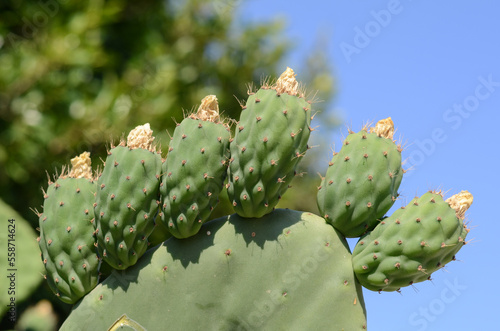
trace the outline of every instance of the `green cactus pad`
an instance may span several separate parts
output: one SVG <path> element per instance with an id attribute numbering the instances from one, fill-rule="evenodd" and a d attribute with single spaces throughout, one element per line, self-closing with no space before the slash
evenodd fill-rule
<path id="1" fill-rule="evenodd" d="M 230 132 L 228 127 L 222 123 L 202 120 L 194 116 L 186 117 L 176 128 L 169 146 L 169 152 L 163 170 L 163 182 L 160 190 L 163 199 L 162 212 L 162 220 L 165 226 L 172 235 L 178 238 L 186 238 L 192 236 L 198 232 L 202 224 L 207 220 L 218 201 L 218 197 L 227 174 L 227 166 L 229 159 L 229 146 Z"/>
<path id="2" fill-rule="evenodd" d="M 358 279 L 363 286 L 374 291 L 395 291 L 402 287 L 430 279 L 431 274 L 453 260 L 455 255 L 465 245 L 465 239 L 469 230 L 463 222 L 463 211 L 459 213 L 452 204 L 444 201 L 440 194 L 428 192 L 419 198 L 413 199 L 407 206 L 397 210 L 393 215 L 382 220 L 373 231 L 359 240 L 353 252 L 353 267 Z M 471 199 L 465 209 L 470 207 Z"/>
<path id="3" fill-rule="evenodd" d="M 95 182 L 86 178 L 75 178 L 62 176 L 54 183 L 50 183 L 44 195 L 43 213 L 39 214 L 39 223 L 40 231 L 39 246 L 41 250 L 41 257 L 46 270 L 45 277 L 51 289 L 63 302 L 74 303 L 95 287 L 98 280 L 98 259 L 95 246 L 94 225 L 94 197 L 97 187 Z"/>
<path id="4" fill-rule="evenodd" d="M 352 133 L 347 136 L 339 153 L 334 155 L 329 165 L 326 175 L 323 179 L 317 195 L 318 206 L 321 215 L 338 230 L 347 237 L 358 237 L 374 228 L 378 222 L 392 206 L 398 196 L 397 191 L 400 185 L 403 174 L 401 158 L 401 149 L 392 141 L 392 135 L 388 138 L 376 132 L 369 132 L 365 129 L 357 133 Z"/>
<path id="5" fill-rule="evenodd" d="M 144 254 L 148 246 L 148 237 L 153 230 L 159 207 L 159 190 L 162 161 L 159 153 L 143 148 L 131 148 L 119 145 L 111 149 L 108 153 L 103 171 L 98 181 L 95 212 L 97 221 L 96 226 L 99 254 L 108 264 L 117 269 L 124 269 L 136 263 L 139 257 Z"/>
<path id="6" fill-rule="evenodd" d="M 236 215 L 228 216 L 205 223 L 198 235 L 182 240 L 172 238 L 156 248 L 147 252 L 135 266 L 123 272 L 115 272 L 75 307 L 60 330 L 77 330 L 84 325 L 86 329 L 106 330 L 119 321 L 149 330 L 201 330 L 366 330 L 366 321 L 362 289 L 355 279 L 351 265 L 351 256 L 345 239 L 321 218 L 312 214 L 278 209 L 260 219 L 246 219 Z"/>
<path id="7" fill-rule="evenodd" d="M 231 159 L 229 175 L 228 194 L 236 212 L 242 217 L 260 217 L 272 211 L 288 188 L 295 175 L 297 164 L 308 149 L 307 143 L 310 135 L 311 109 L 311 104 L 306 101 L 303 96 L 298 96 L 295 90 L 293 94 L 283 93 L 276 86 L 264 87 L 249 96 L 237 127 L 234 140 L 231 144 Z"/>

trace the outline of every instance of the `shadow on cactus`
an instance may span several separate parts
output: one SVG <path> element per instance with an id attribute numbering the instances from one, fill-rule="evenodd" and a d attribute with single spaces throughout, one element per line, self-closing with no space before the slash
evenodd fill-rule
<path id="1" fill-rule="evenodd" d="M 71 172 L 62 174 L 47 190 L 43 211 L 40 215 L 40 244 L 47 280 L 54 292 L 63 302 L 76 303 L 62 330 L 131 328 L 137 330 L 162 330 L 166 324 L 172 329 L 251 330 L 258 329 L 280 330 L 328 329 L 366 330 L 366 313 L 361 286 L 374 291 L 394 291 L 430 279 L 432 273 L 452 261 L 465 242 L 469 230 L 464 223 L 465 213 L 472 203 L 472 195 L 465 190 L 445 200 L 440 192 L 426 193 L 390 215 L 386 215 L 396 200 L 404 172 L 401 162 L 402 147 L 393 140 L 394 124 L 390 118 L 379 121 L 373 128 L 365 127 L 359 132 L 349 132 L 339 152 L 334 154 L 316 195 L 320 216 L 310 213 L 274 208 L 296 174 L 296 166 L 308 150 L 312 105 L 299 85 L 290 67 L 273 83 L 265 82 L 257 92 L 250 91 L 232 138 L 227 122 L 220 118 L 216 96 L 206 96 L 197 112 L 186 117 L 174 130 L 165 159 L 155 147 L 149 123 L 132 130 L 127 141 L 111 149 L 101 172 L 92 177 L 88 153 L 75 158 Z M 206 222 L 224 189 L 228 192 L 236 213 Z M 116 268 L 97 285 L 98 272 L 110 267 Z M 360 237 L 351 255 L 345 237 Z"/>

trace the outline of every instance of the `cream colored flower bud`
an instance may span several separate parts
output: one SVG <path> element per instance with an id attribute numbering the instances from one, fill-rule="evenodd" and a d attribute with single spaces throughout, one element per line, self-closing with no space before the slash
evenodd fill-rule
<path id="1" fill-rule="evenodd" d="M 138 126 L 130 132 L 127 138 L 127 146 L 131 149 L 141 148 L 152 151 L 152 144 L 155 138 L 152 136 L 153 132 L 150 128 L 149 122 L 145 124 L 140 126 Z"/>
<path id="2" fill-rule="evenodd" d="M 298 83 L 295 77 L 296 75 L 292 69 L 288 67 L 287 67 L 286 71 L 281 74 L 281 75 L 276 82 L 275 86 L 275 90 L 280 94 L 284 93 L 288 93 L 290 95 L 297 95 L 298 91 Z"/>
<path id="3" fill-rule="evenodd" d="M 392 140 L 394 135 L 394 124 L 390 116 L 388 118 L 378 121 L 375 126 L 370 129 L 370 133 L 374 132 L 379 136 Z"/>
<path id="4" fill-rule="evenodd" d="M 461 191 L 461 192 L 447 199 L 446 201 L 450 206 L 452 208 L 456 211 L 456 216 L 459 218 L 463 219 L 465 215 L 465 213 L 471 205 L 473 201 L 473 197 L 472 194 L 467 191 Z"/>
<path id="5" fill-rule="evenodd" d="M 90 153 L 88 152 L 84 152 L 78 156 L 71 159 L 72 168 L 68 175 L 69 177 L 74 178 L 83 178 L 92 179 L 92 173 Z"/>
<path id="6" fill-rule="evenodd" d="M 208 95 L 202 99 L 201 104 L 197 110 L 196 117 L 202 120 L 216 123 L 220 120 L 219 111 L 219 107 L 217 97 L 214 95 Z"/>

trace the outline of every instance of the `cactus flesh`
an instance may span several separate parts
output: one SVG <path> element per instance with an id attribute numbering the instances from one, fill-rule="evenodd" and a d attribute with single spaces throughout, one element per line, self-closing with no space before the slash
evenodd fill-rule
<path id="1" fill-rule="evenodd" d="M 325 219 L 347 237 L 357 237 L 374 228 L 378 221 L 390 208 L 396 200 L 398 195 L 397 191 L 401 182 L 403 173 L 401 158 L 401 148 L 392 141 L 394 126 L 392 120 L 389 118 L 378 122 L 376 126 L 370 130 L 364 129 L 357 133 L 351 133 L 345 140 L 339 153 L 335 154 L 330 162 L 326 175 L 322 180 L 317 199 L 320 212 Z"/>
<path id="2" fill-rule="evenodd" d="M 72 169 L 69 173 L 63 172 L 55 182 L 50 182 L 44 196 L 43 213 L 39 214 L 39 225 L 40 229 L 39 246 L 41 250 L 41 257 L 46 270 L 45 276 L 52 291 L 63 301 L 67 303 L 74 303 L 95 287 L 98 280 L 98 259 L 95 247 L 94 224 L 94 212 L 93 207 L 96 184 L 92 176 L 90 154 L 86 152 L 71 160 L 72 164 Z"/>
<path id="3" fill-rule="evenodd" d="M 373 231 L 359 240 L 353 252 L 353 267 L 358 279 L 364 287 L 376 291 L 394 291 L 406 286 L 429 279 L 433 272 L 443 267 L 450 261 L 455 259 L 455 255 L 465 243 L 465 239 L 469 231 L 463 221 L 464 213 L 472 203 L 472 195 L 464 191 L 444 201 L 440 193 L 429 192 L 418 198 L 413 199 L 407 206 L 396 211 L 389 217 L 382 220 Z"/>
<path id="4" fill-rule="evenodd" d="M 109 151 L 102 174 L 98 180 L 95 211 L 96 217 L 96 231 L 99 254 L 108 264 L 117 269 L 124 269 L 136 263 L 139 257 L 144 254 L 148 246 L 148 237 L 153 230 L 159 207 L 159 188 L 162 162 L 161 156 L 152 145 L 154 139 L 148 123 L 131 131 L 127 140 L 127 145 L 123 142 Z"/>
<path id="5" fill-rule="evenodd" d="M 311 104 L 305 100 L 304 95 L 298 93 L 298 83 L 292 70 L 288 68 L 281 76 L 273 86 L 265 84 L 257 92 L 250 95 L 242 112 L 231 147 L 230 177 L 228 187 L 228 192 L 236 213 L 244 217 L 260 217 L 271 212 L 287 189 L 295 175 L 296 166 L 307 150 L 310 132 L 311 110 Z"/>
<path id="6" fill-rule="evenodd" d="M 39 244 L 49 286 L 63 302 L 75 303 L 83 296 L 63 325 L 62 330 L 88 329 L 181 330 L 366 330 L 366 315 L 361 286 L 374 291 L 393 291 L 429 279 L 434 272 L 450 262 L 464 245 L 469 229 L 464 223 L 465 214 L 473 200 L 467 190 L 444 201 L 440 192 L 428 192 L 387 216 L 397 197 L 403 174 L 401 148 L 393 139 L 395 129 L 391 118 L 380 121 L 372 128 L 365 127 L 358 133 L 350 132 L 331 161 L 317 193 L 317 202 L 321 215 L 275 208 L 296 174 L 298 163 L 306 153 L 311 129 L 311 102 L 306 101 L 292 70 L 288 68 L 275 83 L 265 82 L 258 91 L 249 95 L 232 139 L 228 122 L 221 121 L 216 96 L 205 97 L 197 112 L 186 117 L 174 130 L 165 160 L 155 149 L 149 123 L 131 130 L 127 140 L 109 150 L 102 173 L 93 179 L 88 154 L 72 160 L 73 169 L 48 185 L 42 213 L 38 213 L 41 230 Z M 209 221 L 225 186 L 235 214 Z M 351 254 L 345 237 L 361 237 Z M 107 278 L 96 287 L 98 272 Z"/>
<path id="7" fill-rule="evenodd" d="M 163 198 L 162 211 L 162 218 L 163 224 L 174 237 L 181 238 L 190 237 L 198 232 L 201 226 L 208 218 L 211 212 L 216 205 L 226 177 L 229 158 L 229 144 L 230 134 L 229 127 L 219 120 L 219 111 L 216 97 L 211 95 L 204 98 L 198 112 L 187 117 L 176 127 L 169 148 L 169 152 L 163 168 L 163 178 L 161 192 Z"/>
<path id="8" fill-rule="evenodd" d="M 87 329 L 106 330 L 118 320 L 125 321 L 130 320 L 148 330 L 163 330 L 166 324 L 172 330 L 329 330 L 366 330 L 366 318 L 362 291 L 354 276 L 351 265 L 351 255 L 345 239 L 321 218 L 310 213 L 278 209 L 260 219 L 244 218 L 237 215 L 227 216 L 205 223 L 196 235 L 186 239 L 172 238 L 149 252 L 134 266 L 121 273 L 113 274 L 101 284 L 76 307 L 60 330 L 73 330 L 84 323 Z M 88 311 L 94 312 L 92 319 L 88 319 Z M 155 298 L 155 304 L 151 304 L 151 298 Z"/>

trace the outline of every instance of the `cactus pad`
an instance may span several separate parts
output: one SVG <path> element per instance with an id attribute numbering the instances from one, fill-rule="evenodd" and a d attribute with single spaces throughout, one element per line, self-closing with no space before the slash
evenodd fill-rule
<path id="1" fill-rule="evenodd" d="M 311 104 L 305 100 L 303 95 L 298 95 L 297 84 L 292 70 L 288 68 L 273 86 L 265 85 L 255 93 L 250 95 L 242 112 L 236 131 L 234 140 L 231 144 L 231 157 L 228 193 L 236 212 L 242 217 L 260 217 L 272 211 L 289 186 L 294 177 L 296 168 L 299 161 L 308 149 L 307 143 L 310 136 Z"/>
<path id="2" fill-rule="evenodd" d="M 41 251 L 41 257 L 46 270 L 46 278 L 51 289 L 63 302 L 74 303 L 95 287 L 98 280 L 98 259 L 95 247 L 94 224 L 94 213 L 93 206 L 96 189 L 96 182 L 92 179 L 89 153 L 86 152 L 71 160 L 73 167 L 69 174 L 63 172 L 55 182 L 50 183 L 44 195 L 43 213 L 39 214 L 40 236 L 38 240 Z"/>
<path id="3" fill-rule="evenodd" d="M 392 141 L 394 127 L 390 118 L 378 122 L 376 126 L 370 130 L 364 129 L 357 133 L 352 133 L 347 136 L 340 151 L 333 156 L 326 174 L 319 189 L 317 198 L 320 214 L 331 224 L 347 237 L 358 237 L 374 228 L 378 221 L 390 208 L 396 200 L 403 173 L 401 161 L 401 148 Z"/>
<path id="4" fill-rule="evenodd" d="M 222 190 L 224 181 L 227 175 L 227 166 L 229 159 L 229 146 L 230 132 L 228 126 L 219 121 L 219 114 L 216 96 L 209 96 L 203 99 L 197 113 L 185 118 L 176 128 L 169 146 L 169 152 L 163 170 L 163 178 L 161 192 L 163 198 L 162 213 L 163 226 L 174 236 L 178 238 L 190 237 L 198 232 L 202 224 L 207 220 L 218 201 L 219 194 Z"/>
<path id="5" fill-rule="evenodd" d="M 128 138 L 126 147 L 124 142 L 109 151 L 102 174 L 98 180 L 95 211 L 96 217 L 96 231 L 100 256 L 115 269 L 124 269 L 136 263 L 139 257 L 146 251 L 148 244 L 147 238 L 153 230 L 159 207 L 159 187 L 162 161 L 161 156 L 152 146 L 152 132 L 146 124 L 132 130 Z"/>
<path id="6" fill-rule="evenodd" d="M 101 284 L 76 307 L 60 330 L 73 330 L 84 323 L 87 329 L 106 330 L 118 320 L 130 320 L 148 330 L 161 330 L 165 325 L 174 330 L 271 330 L 366 330 L 366 321 L 362 291 L 353 274 L 351 263 L 351 255 L 345 239 L 321 218 L 309 213 L 278 209 L 260 219 L 243 218 L 236 215 L 228 216 L 205 223 L 198 235 L 182 240 L 172 238 L 153 250 L 148 251 L 135 266 L 123 272 L 112 275 Z M 90 313 L 94 318 L 88 319 Z"/>
<path id="7" fill-rule="evenodd" d="M 429 279 L 432 273 L 441 268 L 454 259 L 455 255 L 463 246 L 469 230 L 463 221 L 465 212 L 472 202 L 472 195 L 464 191 L 445 201 L 439 193 L 426 193 L 422 197 L 413 199 L 407 206 L 397 210 L 393 215 L 382 220 L 373 231 L 359 240 L 353 252 L 353 267 L 358 279 L 364 287 L 376 291 L 394 291 L 406 286 Z"/>

